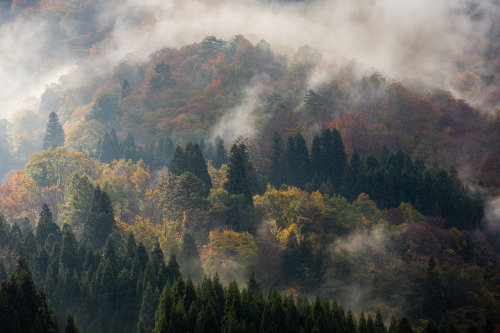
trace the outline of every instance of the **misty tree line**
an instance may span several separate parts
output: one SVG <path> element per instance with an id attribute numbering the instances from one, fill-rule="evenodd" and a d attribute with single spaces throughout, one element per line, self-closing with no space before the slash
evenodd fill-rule
<path id="1" fill-rule="evenodd" d="M 52 221 L 50 211 L 44 206 L 35 234 L 30 233 L 23 237 L 17 225 L 9 227 L 4 219 L 0 218 L 0 239 L 3 248 L 19 256 L 15 272 L 9 277 L 0 261 L 0 304 L 0 327 L 10 332 L 57 332 L 64 327 L 65 332 L 90 332 L 284 332 L 406 333 L 414 332 L 410 318 L 383 318 L 380 312 L 355 315 L 350 309 L 346 312 L 338 302 L 317 298 L 311 300 L 306 297 L 280 293 L 272 289 L 265 293 L 251 271 L 245 288 L 241 289 L 235 280 L 223 287 L 218 276 L 202 278 L 201 271 L 193 271 L 194 276 L 182 276 L 180 266 L 200 260 L 190 233 L 186 233 L 178 250 L 179 264 L 173 252 L 167 259 L 157 243 L 149 253 L 142 243 L 137 244 L 131 233 L 124 242 L 110 235 L 104 245 L 90 237 L 78 242 L 67 224 L 61 229 Z M 422 332 L 432 333 L 460 332 L 452 321 L 434 319 L 441 310 L 440 286 L 435 271 L 436 264 L 432 256 L 428 263 L 426 299 L 432 318 L 420 328 Z M 487 322 L 484 333 L 494 332 L 491 322 Z M 477 328 L 470 324 L 466 332 L 480 332 Z"/>
<path id="2" fill-rule="evenodd" d="M 95 151 L 94 157 L 105 164 L 120 159 L 137 161 L 142 159 L 146 164 L 154 168 L 168 167 L 171 173 L 178 176 L 185 172 L 191 172 L 203 182 L 205 198 L 210 192 L 211 182 L 204 153 L 216 168 L 220 168 L 223 164 L 228 163 L 228 182 L 225 188 L 232 194 L 243 195 L 246 203 L 251 204 L 253 195 L 264 193 L 267 182 L 276 187 L 283 185 L 295 186 L 310 192 L 318 190 L 325 194 L 334 195 L 340 194 L 353 202 L 361 193 L 366 193 L 383 209 L 398 207 L 401 202 L 410 202 L 419 212 L 429 216 L 441 216 L 447 219 L 449 227 L 454 227 L 472 229 L 477 227 L 483 215 L 482 201 L 473 197 L 460 182 L 455 174 L 450 174 L 442 169 L 428 168 L 421 159 L 413 160 L 401 150 L 391 154 L 385 149 L 379 159 L 370 155 L 363 161 L 356 150 L 348 162 L 341 134 L 337 129 L 330 130 L 326 128 L 319 135 L 314 137 L 310 153 L 303 136 L 299 133 L 287 138 L 286 145 L 276 132 L 273 138 L 271 150 L 267 157 L 271 163 L 267 173 L 257 172 L 249 158 L 248 149 L 243 142 L 233 144 L 228 158 L 222 138 L 217 137 L 214 145 L 203 142 L 199 144 L 188 142 L 184 150 L 178 146 L 174 149 L 174 145 L 170 137 L 145 147 L 137 147 L 133 137 L 129 133 L 121 143 L 113 129 L 105 135 Z M 64 145 L 64 133 L 56 115 L 53 111 L 49 117 L 43 149 L 58 147 Z"/>

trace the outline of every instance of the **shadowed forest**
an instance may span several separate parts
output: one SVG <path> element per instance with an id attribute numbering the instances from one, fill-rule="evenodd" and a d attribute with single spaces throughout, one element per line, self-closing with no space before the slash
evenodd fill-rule
<path id="1" fill-rule="evenodd" d="M 498 32 L 491 28 L 477 33 L 475 42 L 483 47 L 460 49 L 461 55 L 433 78 L 405 67 L 353 59 L 319 46 L 302 45 L 299 35 L 291 53 L 270 43 L 252 29 L 248 38 L 232 30 L 229 38 L 204 34 L 195 41 L 156 36 L 164 23 L 148 11 L 155 8 L 170 13 L 171 5 L 147 1 L 143 8 L 131 0 L 119 5 L 113 1 L 13 1 L 0 4 L 0 34 L 20 33 L 19 42 L 33 40 L 20 27 L 30 23 L 47 36 L 31 62 L 22 57 L 15 61 L 17 74 L 45 83 L 40 91 L 33 82 L 24 86 L 27 94 L 39 94 L 16 105 L 17 83 L 5 88 L 0 96 L 13 111 L 0 110 L 0 153 L 0 331 L 13 332 L 337 332 L 381 333 L 418 332 L 500 332 L 500 221 L 500 111 L 498 107 Z M 220 9 L 255 11 L 280 21 L 307 9 L 312 15 L 328 4 L 323 1 L 244 1 L 234 4 L 193 0 L 178 5 L 179 13 L 207 5 L 216 19 Z M 122 31 L 130 33 L 130 43 L 140 40 L 132 32 L 151 31 L 143 55 L 132 44 L 128 53 L 124 51 Z M 484 24 L 486 3 L 477 2 L 458 14 Z M 16 43 L 0 36 L 0 51 Z M 0 61 L 0 74 L 11 75 L 10 69 Z M 56 80 L 40 78 L 56 73 Z M 60 73 L 69 61 L 76 63 Z"/>

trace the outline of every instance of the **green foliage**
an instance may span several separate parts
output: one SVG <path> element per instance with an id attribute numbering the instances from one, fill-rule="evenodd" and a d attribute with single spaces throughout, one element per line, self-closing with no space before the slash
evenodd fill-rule
<path id="1" fill-rule="evenodd" d="M 64 145 L 65 135 L 61 124 L 55 112 L 50 112 L 49 119 L 47 125 L 46 133 L 43 142 L 43 150 L 49 149 L 53 149 Z"/>
<path id="2" fill-rule="evenodd" d="M 75 172 L 72 177 L 66 190 L 64 196 L 65 202 L 61 209 L 59 217 L 59 223 L 62 224 L 67 223 L 80 230 L 84 222 L 87 221 L 91 208 L 94 192 L 94 186 L 92 180 L 85 174 L 81 175 Z"/>
<path id="3" fill-rule="evenodd" d="M 100 94 L 95 101 L 90 114 L 87 116 L 87 120 L 96 120 L 106 125 L 117 119 L 117 117 L 121 114 L 121 110 L 116 97 L 109 94 Z"/>
<path id="4" fill-rule="evenodd" d="M 91 208 L 87 220 L 84 225 L 83 238 L 90 241 L 95 247 L 100 248 L 103 246 L 108 236 L 113 230 L 115 222 L 113 211 L 110 200 L 106 193 L 102 191 L 98 185 L 94 192 Z"/>
<path id="5" fill-rule="evenodd" d="M 229 160 L 228 181 L 224 185 L 225 189 L 231 194 L 239 195 L 239 194 L 243 195 L 246 203 L 253 206 L 253 200 L 250 188 L 250 184 L 247 177 L 247 173 L 248 155 L 246 151 L 246 146 L 242 143 L 238 145 L 234 143 L 231 148 Z"/>

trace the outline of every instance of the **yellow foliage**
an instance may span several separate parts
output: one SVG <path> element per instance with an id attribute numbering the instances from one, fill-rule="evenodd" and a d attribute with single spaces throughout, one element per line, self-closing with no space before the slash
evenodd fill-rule
<path id="1" fill-rule="evenodd" d="M 423 222 L 426 218 L 416 210 L 410 203 L 402 202 L 399 207 L 403 214 L 403 217 L 405 222 Z"/>
<path id="2" fill-rule="evenodd" d="M 254 236 L 247 232 L 241 232 L 241 233 L 231 230 L 212 230 L 209 235 L 210 242 L 203 247 L 201 255 L 205 268 L 207 272 L 214 272 L 220 270 L 217 268 L 222 268 L 227 262 L 232 261 L 244 266 L 248 266 L 255 265 L 257 260 L 258 250 Z"/>
<path id="3" fill-rule="evenodd" d="M 207 164 L 208 172 L 210 176 L 212 183 L 212 189 L 223 189 L 225 184 L 228 180 L 227 176 L 228 166 L 227 164 L 222 165 L 221 169 L 217 169 L 213 167 L 211 162 L 210 160 Z"/>
<path id="4" fill-rule="evenodd" d="M 149 218 L 140 216 L 136 216 L 134 221 L 131 225 L 124 222 L 117 223 L 119 228 L 123 231 L 123 234 L 133 233 L 137 243 L 141 242 L 150 250 L 153 248 L 155 240 L 159 241 L 162 251 L 166 254 L 170 253 L 173 245 L 178 243 L 180 240 L 184 231 L 181 223 L 164 219 L 162 224 L 153 224 Z"/>

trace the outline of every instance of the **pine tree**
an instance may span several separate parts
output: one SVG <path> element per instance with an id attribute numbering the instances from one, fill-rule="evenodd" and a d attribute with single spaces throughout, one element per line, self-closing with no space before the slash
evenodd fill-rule
<path id="1" fill-rule="evenodd" d="M 57 225 L 52 219 L 52 214 L 48 206 L 44 204 L 40 213 L 38 222 L 36 230 L 36 238 L 37 242 L 40 246 L 44 246 L 47 239 L 51 234 L 54 235 L 56 240 L 60 241 L 61 237 L 61 233 L 60 229 Z"/>
<path id="2" fill-rule="evenodd" d="M 117 160 L 122 157 L 122 151 L 115 131 L 112 127 L 110 134 L 106 133 L 102 142 L 96 154 L 100 162 L 105 163 L 110 163 L 114 160 Z"/>
<path id="3" fill-rule="evenodd" d="M 176 146 L 170 166 L 170 172 L 174 175 L 180 175 L 185 172 L 187 171 L 188 166 L 188 162 L 186 154 L 184 152 L 180 146 Z"/>
<path id="4" fill-rule="evenodd" d="M 202 265 L 193 235 L 189 232 L 185 232 L 183 236 L 180 248 L 179 254 L 179 258 L 181 265 L 181 271 L 183 275 L 191 278 L 195 281 L 200 282 L 203 276 L 203 270 Z"/>
<path id="5" fill-rule="evenodd" d="M 281 136 L 275 131 L 272 140 L 271 155 L 270 178 L 270 182 L 272 186 L 279 187 L 283 182 L 283 149 L 281 140 Z"/>
<path id="6" fill-rule="evenodd" d="M 228 159 L 226 150 L 224 146 L 224 140 L 219 136 L 217 136 L 215 140 L 215 155 L 213 160 L 212 163 L 215 168 L 220 169 L 223 164 L 227 164 L 228 163 Z"/>
<path id="7" fill-rule="evenodd" d="M 337 129 L 334 129 L 332 133 L 332 163 L 331 167 L 332 171 L 332 181 L 336 192 L 338 192 L 340 188 L 341 183 L 347 163 L 346 155 L 344 145 L 340 133 Z"/>
<path id="8" fill-rule="evenodd" d="M 48 120 L 46 132 L 43 143 L 43 150 L 49 149 L 53 149 L 62 146 L 64 146 L 65 136 L 62 126 L 55 112 L 51 112 Z"/>
<path id="9" fill-rule="evenodd" d="M 71 314 L 68 314 L 67 321 L 64 333 L 81 333 L 81 332 L 77 325 L 75 320 Z"/>
<path id="10" fill-rule="evenodd" d="M 64 194 L 65 203 L 61 208 L 59 220 L 62 223 L 67 223 L 70 225 L 79 229 L 87 219 L 91 208 L 94 191 L 94 186 L 92 180 L 85 174 L 81 175 L 75 172 L 71 178 Z"/>
<path id="11" fill-rule="evenodd" d="M 112 205 L 110 200 L 106 193 L 102 191 L 98 185 L 95 190 L 89 216 L 84 226 L 83 238 L 91 241 L 91 242 L 95 247 L 100 248 L 103 246 L 108 236 L 112 231 L 115 223 Z"/>
<path id="12" fill-rule="evenodd" d="M 185 149 L 185 154 L 187 162 L 187 170 L 184 172 L 191 172 L 203 182 L 205 189 L 205 196 L 209 195 L 212 184 L 210 176 L 208 172 L 207 165 L 201 150 L 198 144 L 193 144 L 188 142 Z"/>
<path id="13" fill-rule="evenodd" d="M 299 132 L 295 137 L 295 148 L 294 150 L 295 154 L 294 158 L 295 162 L 295 175 L 296 187 L 304 188 L 305 184 L 310 180 L 312 176 L 311 171 L 311 165 L 309 157 L 309 153 L 306 144 L 305 140 Z"/>
<path id="14" fill-rule="evenodd" d="M 136 163 L 139 159 L 139 154 L 138 154 L 134 139 L 130 133 L 128 133 L 126 137 L 122 143 L 122 152 L 121 157 L 126 160 L 131 160 Z"/>
<path id="15" fill-rule="evenodd" d="M 97 98 L 94 104 L 90 113 L 87 117 L 88 120 L 95 120 L 100 122 L 105 125 L 116 119 L 120 115 L 121 111 L 116 97 L 108 94 L 100 94 Z"/>
<path id="16" fill-rule="evenodd" d="M 245 202 L 250 205 L 253 205 L 253 198 L 251 193 L 249 181 L 247 177 L 246 164 L 247 162 L 246 149 L 245 145 L 242 143 L 238 145 L 234 143 L 230 151 L 228 175 L 228 181 L 224 185 L 225 188 L 229 193 L 239 195 L 237 194 L 242 194 L 245 199 Z"/>
<path id="17" fill-rule="evenodd" d="M 425 291 L 422 307 L 424 310 L 424 315 L 428 318 L 430 318 L 437 322 L 440 320 L 444 313 L 445 307 L 445 299 L 444 290 L 436 265 L 436 261 L 434 257 L 430 257 L 428 263 L 427 273 L 425 285 L 424 289 Z"/>
<path id="18" fill-rule="evenodd" d="M 152 91 L 159 92 L 174 86 L 176 82 L 172 74 L 171 68 L 167 63 L 166 65 L 163 61 L 155 65 L 154 70 L 157 74 L 151 78 L 150 84 Z"/>

